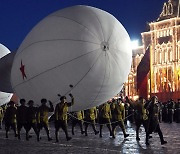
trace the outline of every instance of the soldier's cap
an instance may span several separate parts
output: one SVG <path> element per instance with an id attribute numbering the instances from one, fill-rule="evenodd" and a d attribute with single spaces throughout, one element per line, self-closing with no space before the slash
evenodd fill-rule
<path id="1" fill-rule="evenodd" d="M 35 102 L 33 100 L 29 100 L 28 105 L 33 104 Z"/>
<path id="2" fill-rule="evenodd" d="M 118 98 L 119 101 L 123 101 L 122 98 Z"/>
<path id="3" fill-rule="evenodd" d="M 66 99 L 66 96 L 61 96 L 60 98 L 61 102 L 62 100 Z"/>
<path id="4" fill-rule="evenodd" d="M 41 98 L 41 103 L 46 103 L 47 101 L 47 99 L 43 98 L 42 100 Z"/>
<path id="5" fill-rule="evenodd" d="M 20 103 L 25 103 L 27 101 L 24 99 L 20 99 Z"/>
<path id="6" fill-rule="evenodd" d="M 11 101 L 7 104 L 12 105 L 16 103 L 13 101 Z"/>

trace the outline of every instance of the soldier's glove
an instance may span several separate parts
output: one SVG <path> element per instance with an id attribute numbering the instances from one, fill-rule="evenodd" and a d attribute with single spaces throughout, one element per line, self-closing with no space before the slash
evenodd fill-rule
<path id="1" fill-rule="evenodd" d="M 49 104 L 52 105 L 52 103 L 49 99 Z"/>
<path id="2" fill-rule="evenodd" d="M 70 92 L 69 96 L 72 98 L 74 98 L 72 94 Z"/>
<path id="3" fill-rule="evenodd" d="M 60 94 L 56 94 L 60 97 L 62 96 Z"/>

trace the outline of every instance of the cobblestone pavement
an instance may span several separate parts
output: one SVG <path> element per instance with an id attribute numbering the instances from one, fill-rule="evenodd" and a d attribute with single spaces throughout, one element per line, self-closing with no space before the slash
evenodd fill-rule
<path id="1" fill-rule="evenodd" d="M 28 141 L 25 140 L 25 135 L 22 131 L 21 139 L 20 141 L 13 136 L 13 132 L 11 131 L 7 140 L 5 137 L 5 131 L 0 129 L 0 154 L 41 154 L 54 154 L 58 153 L 63 154 L 103 154 L 114 154 L 118 153 L 123 154 L 180 154 L 180 124 L 174 123 L 171 124 L 167 123 L 160 123 L 161 127 L 165 140 L 169 142 L 165 145 L 161 145 L 158 134 L 154 133 L 152 136 L 152 139 L 150 139 L 150 146 L 147 147 L 145 144 L 145 133 L 143 128 L 141 126 L 140 137 L 141 139 L 138 143 L 135 138 L 135 129 L 134 124 L 130 124 L 128 121 L 127 132 L 131 135 L 126 139 L 124 139 L 120 128 L 117 128 L 116 139 L 109 138 L 109 133 L 106 127 L 103 128 L 103 137 L 99 139 L 99 135 L 94 135 L 91 126 L 89 126 L 89 132 L 87 137 L 81 135 L 79 130 L 79 126 L 76 126 L 75 130 L 75 134 L 72 140 L 66 141 L 64 133 L 60 129 L 59 135 L 60 139 L 60 143 L 55 143 L 54 130 L 53 126 L 51 126 L 51 135 L 53 139 L 52 141 L 48 141 L 44 130 L 42 130 L 41 135 L 41 141 L 37 143 L 35 135 L 33 131 L 31 132 L 32 138 Z M 71 131 L 69 128 L 69 135 Z"/>

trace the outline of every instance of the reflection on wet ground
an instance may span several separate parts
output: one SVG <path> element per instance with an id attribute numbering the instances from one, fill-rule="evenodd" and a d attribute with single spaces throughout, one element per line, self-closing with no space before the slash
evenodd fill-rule
<path id="1" fill-rule="evenodd" d="M 160 141 L 158 134 L 153 134 L 150 140 L 150 146 L 147 147 L 145 144 L 145 133 L 143 127 L 141 127 L 140 134 L 141 141 L 136 141 L 135 132 L 135 125 L 128 122 L 126 129 L 130 136 L 124 139 L 123 134 L 120 128 L 116 128 L 116 138 L 114 139 L 109 136 L 108 130 L 106 126 L 103 127 L 103 137 L 99 139 L 99 135 L 95 135 L 90 125 L 88 131 L 88 136 L 82 135 L 78 126 L 76 126 L 75 131 L 75 135 L 72 135 L 73 139 L 69 141 L 66 141 L 64 133 L 61 129 L 59 135 L 59 139 L 60 139 L 59 143 L 55 143 L 54 134 L 54 129 L 52 125 L 50 130 L 53 140 L 49 142 L 47 139 L 44 129 L 41 133 L 41 141 L 37 143 L 35 135 L 33 131 L 31 131 L 32 138 L 28 141 L 25 140 L 25 135 L 26 134 L 22 133 L 21 141 L 14 137 L 12 131 L 11 131 L 8 139 L 5 138 L 5 131 L 0 129 L 0 154 L 6 154 L 10 153 L 17 154 L 25 153 L 27 154 L 36 153 L 51 154 L 62 153 L 79 154 L 83 153 L 88 154 L 99 154 L 101 153 L 106 154 L 110 153 L 135 154 L 180 154 L 180 124 L 174 123 L 171 124 L 167 123 L 160 123 L 161 127 L 164 137 L 168 142 L 168 144 L 161 146 Z M 69 127 L 69 135 L 71 133 L 70 126 Z"/>

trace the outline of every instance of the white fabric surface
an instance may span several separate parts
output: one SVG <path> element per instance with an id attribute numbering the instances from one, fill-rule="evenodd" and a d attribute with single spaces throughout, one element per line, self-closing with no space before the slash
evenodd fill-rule
<path id="1" fill-rule="evenodd" d="M 6 55 L 10 53 L 9 49 L 2 44 L 0 44 L 0 106 L 8 102 L 9 102 L 10 98 L 11 100 L 12 95 L 13 94 L 9 93 L 2 92 L 3 87 L 4 89 L 3 85 L 4 86 L 3 84 L 6 82 L 2 79 L 5 79 L 6 81 L 6 77 L 4 75 L 8 68 L 5 66 L 7 66 L 6 63 L 7 61 L 4 63 L 5 62 L 1 63 L 2 57 L 4 58 Z M 9 72 L 9 78 L 8 82 L 10 83 L 10 69 Z"/>
<path id="2" fill-rule="evenodd" d="M 55 104 L 59 101 L 57 94 L 66 95 L 72 92 L 75 98 L 75 104 L 71 109 L 76 111 L 93 107 L 101 104 L 119 93 L 124 83 L 127 79 L 128 74 L 130 70 L 132 58 L 132 52 L 130 46 L 130 39 L 128 34 L 120 22 L 112 15 L 102 10 L 93 7 L 85 6 L 75 6 L 63 9 L 51 14 L 38 23 L 27 36 L 19 48 L 14 60 L 12 68 L 11 79 L 12 86 L 15 92 L 20 98 L 24 98 L 28 100 L 32 99 L 39 105 L 42 98 L 46 98 L 50 100 Z M 24 71 L 27 78 L 23 78 L 20 70 L 21 64 L 21 60 L 24 67 Z M 70 83 L 74 86 L 72 90 L 69 86 Z"/>

